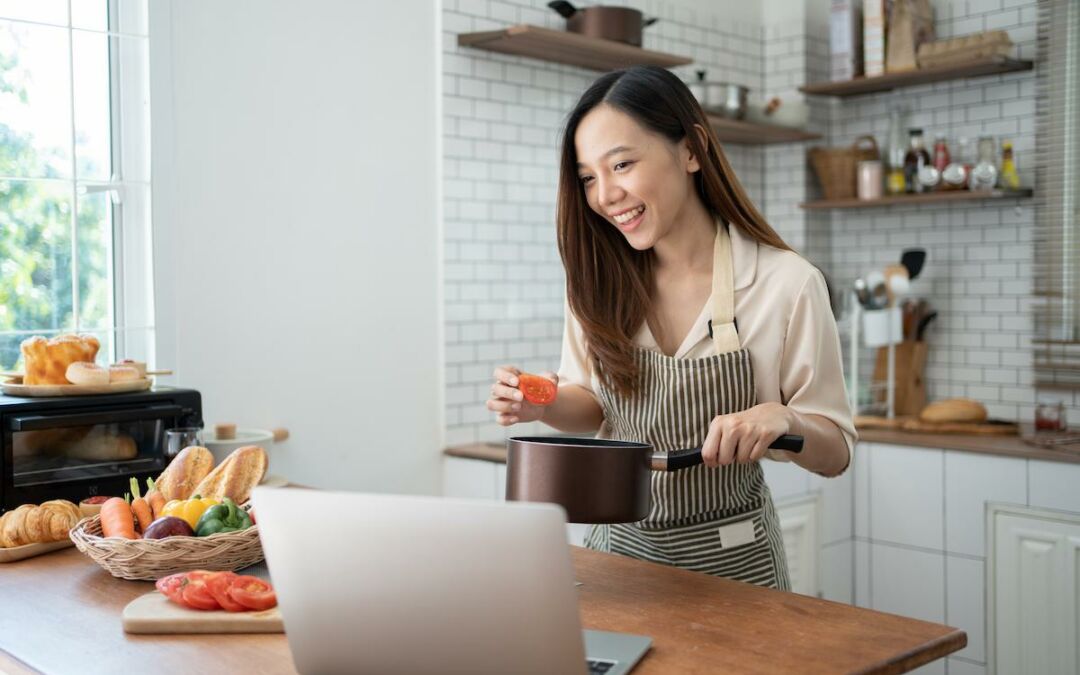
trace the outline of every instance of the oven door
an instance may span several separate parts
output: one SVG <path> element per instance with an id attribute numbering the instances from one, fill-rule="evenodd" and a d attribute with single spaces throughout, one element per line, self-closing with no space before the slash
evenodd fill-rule
<path id="1" fill-rule="evenodd" d="M 42 501 L 53 498 L 65 498 L 76 502 L 92 494 L 122 495 L 129 490 L 129 479 L 158 475 L 168 463 L 164 451 L 164 429 L 173 427 L 184 412 L 181 406 L 170 404 L 53 413 L 14 415 L 7 418 L 5 448 L 9 453 L 5 478 L 8 487 L 4 496 L 5 505 Z"/>

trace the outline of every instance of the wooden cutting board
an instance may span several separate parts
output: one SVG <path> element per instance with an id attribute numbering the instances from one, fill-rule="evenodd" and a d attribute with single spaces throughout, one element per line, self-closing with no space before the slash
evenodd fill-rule
<path id="1" fill-rule="evenodd" d="M 946 422 L 937 423 L 933 422 L 925 422 L 913 416 L 898 416 L 892 419 L 875 416 L 856 416 L 854 421 L 857 428 L 874 429 L 889 429 L 923 433 L 958 434 L 991 435 L 1002 436 L 1019 434 L 1019 427 L 1016 423 L 1000 420 L 990 420 L 980 423 Z"/>
<path id="2" fill-rule="evenodd" d="M 218 633 L 284 633 L 284 627 L 279 608 L 256 612 L 201 611 L 184 608 L 170 601 L 160 592 L 155 591 L 139 597 L 129 603 L 123 610 L 122 619 L 125 632 L 139 634 L 195 634 Z"/>

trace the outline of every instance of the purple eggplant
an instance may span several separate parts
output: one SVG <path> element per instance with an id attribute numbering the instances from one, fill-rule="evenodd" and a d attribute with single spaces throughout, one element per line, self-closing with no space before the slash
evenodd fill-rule
<path id="1" fill-rule="evenodd" d="M 189 523 L 179 517 L 171 516 L 163 516 L 153 521 L 143 534 L 143 538 L 148 539 L 162 539 L 173 536 L 196 536 Z"/>

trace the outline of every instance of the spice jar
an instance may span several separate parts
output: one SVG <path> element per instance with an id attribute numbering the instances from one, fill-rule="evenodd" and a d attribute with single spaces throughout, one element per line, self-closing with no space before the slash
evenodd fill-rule
<path id="1" fill-rule="evenodd" d="M 1066 421 L 1064 404 L 1060 401 L 1040 400 L 1037 405 L 1035 412 L 1035 428 L 1036 432 L 1057 432 L 1066 430 Z"/>

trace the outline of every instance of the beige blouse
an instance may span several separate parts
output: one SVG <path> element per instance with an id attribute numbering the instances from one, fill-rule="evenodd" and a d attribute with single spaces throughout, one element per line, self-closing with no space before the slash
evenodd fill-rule
<path id="1" fill-rule="evenodd" d="M 843 377 L 839 336 L 830 305 L 825 281 L 820 271 L 796 253 L 760 244 L 733 225 L 729 228 L 734 269 L 735 313 L 741 346 L 750 350 L 758 403 L 777 401 L 801 413 L 820 415 L 833 421 L 841 430 L 851 456 L 856 435 Z M 588 360 L 581 326 L 567 307 L 559 376 L 560 384 L 577 384 L 594 393 L 599 383 Z M 716 348 L 709 335 L 711 299 L 706 302 L 692 328 L 673 357 L 682 359 L 700 358 L 717 354 Z M 660 352 L 646 322 L 633 339 L 638 347 Z M 788 453 L 770 451 L 767 456 L 780 460 L 790 460 Z M 603 438 L 609 433 L 605 422 L 598 435 Z"/>

